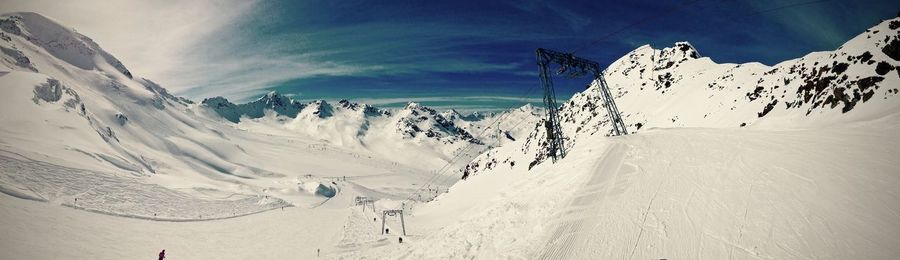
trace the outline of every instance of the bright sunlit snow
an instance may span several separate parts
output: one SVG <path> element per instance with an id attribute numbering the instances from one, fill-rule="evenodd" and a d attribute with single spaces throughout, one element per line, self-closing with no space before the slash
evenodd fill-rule
<path id="1" fill-rule="evenodd" d="M 171 94 L 165 87 L 139 76 L 87 36 L 39 13 L 21 12 L 0 15 L 0 234 L 0 259 L 136 259 L 156 257 L 164 248 L 166 259 L 613 259 L 894 259 L 900 255 L 900 157 L 900 101 L 900 17 L 882 21 L 832 51 L 815 52 L 770 66 L 758 63 L 716 63 L 716 57 L 703 57 L 702 47 L 684 41 L 662 49 L 644 45 L 611 62 L 602 72 L 630 134 L 614 137 L 598 80 L 573 96 L 560 99 L 559 117 L 568 155 L 554 163 L 547 154 L 546 108 L 529 104 L 502 111 L 472 113 L 438 109 L 414 101 L 397 108 L 381 108 L 347 100 L 302 100 L 274 91 L 248 102 L 235 102 L 219 96 L 194 101 Z M 403 210 L 402 214 L 387 214 L 387 210 Z"/>

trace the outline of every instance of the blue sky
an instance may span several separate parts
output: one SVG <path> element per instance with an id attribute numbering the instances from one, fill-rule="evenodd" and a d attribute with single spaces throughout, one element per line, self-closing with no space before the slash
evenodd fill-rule
<path id="1" fill-rule="evenodd" d="M 103 47 L 118 57 L 135 73 L 160 83 L 177 94 L 196 100 L 206 97 L 223 96 L 238 102 L 249 101 L 273 90 L 305 100 L 316 99 L 336 100 L 345 98 L 385 107 L 402 106 L 408 100 L 419 101 L 427 105 L 465 110 L 494 110 L 522 104 L 518 98 L 532 90 L 526 101 L 540 102 L 534 50 L 539 47 L 570 51 L 641 19 L 654 18 L 581 50 L 576 54 L 598 61 L 604 66 L 645 43 L 661 49 L 678 41 L 689 41 L 704 55 L 718 62 L 761 62 L 770 65 L 814 51 L 831 50 L 883 19 L 895 17 L 900 9 L 900 2 L 877 0 L 843 1 L 789 0 L 776 1 L 702 0 L 667 16 L 657 17 L 659 13 L 691 0 L 623 1 L 554 1 L 532 0 L 510 1 L 407 1 L 403 0 L 383 1 L 273 1 L 251 0 L 192 1 L 86 0 L 73 3 L 44 0 L 11 0 L 2 11 L 35 11 L 49 15 L 93 38 Z M 558 97 L 565 100 L 588 83 L 584 81 L 559 85 Z"/>

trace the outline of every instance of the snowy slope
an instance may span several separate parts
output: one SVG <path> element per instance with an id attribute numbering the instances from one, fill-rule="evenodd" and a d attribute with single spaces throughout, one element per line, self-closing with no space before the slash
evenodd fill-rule
<path id="1" fill-rule="evenodd" d="M 172 95 L 152 81 L 135 76 L 121 63 L 85 36 L 50 19 L 35 13 L 13 13 L 0 16 L 0 45 L 3 49 L 0 70 L 0 157 L 4 161 L 0 177 L 0 191 L 18 197 L 54 203 L 102 213 L 141 218 L 173 220 L 190 220 L 231 217 L 289 206 L 311 207 L 330 200 L 315 191 L 323 184 L 328 189 L 340 189 L 340 185 L 354 185 L 361 189 L 384 188 L 391 192 L 372 192 L 383 197 L 402 196 L 415 189 L 411 184 L 432 177 L 427 172 L 386 160 L 370 152 L 345 149 L 317 138 L 276 131 L 261 133 L 222 123 L 222 119 L 209 117 L 205 111 L 189 101 Z M 298 120 L 308 119 L 307 112 L 318 118 L 327 118 L 329 104 L 307 104 L 304 111 L 296 111 Z M 274 95 L 257 105 L 281 111 L 291 111 L 297 104 Z M 329 180 L 344 176 L 356 177 L 381 176 L 377 178 L 334 183 Z M 422 160 L 441 161 L 430 154 L 422 154 Z"/>
<path id="2" fill-rule="evenodd" d="M 809 259 L 826 258 L 849 259 L 890 259 L 900 253 L 895 245 L 900 242 L 897 218 L 899 194 L 893 188 L 900 183 L 900 166 L 894 158 L 900 144 L 895 136 L 899 118 L 893 118 L 893 123 L 805 130 L 780 130 L 685 128 L 648 130 L 642 133 L 619 138 L 609 138 L 599 135 L 584 137 L 563 161 L 538 165 L 530 171 L 505 166 L 493 168 L 490 173 L 471 176 L 431 203 L 415 206 L 406 218 L 408 235 L 402 244 L 368 243 L 334 257 L 346 259 L 424 258 L 429 259 L 619 259 Z"/>
<path id="3" fill-rule="evenodd" d="M 717 64 L 686 43 L 658 50 L 642 46 L 611 65 L 605 73 L 633 135 L 608 138 L 609 125 L 595 86 L 574 96 L 561 110 L 570 155 L 556 163 L 543 162 L 541 111 L 529 106 L 503 113 L 467 116 L 451 111 L 440 112 L 414 103 L 390 112 L 347 101 L 298 103 L 274 92 L 244 106 L 218 99 L 198 104 L 170 95 L 161 86 L 135 75 L 84 36 L 36 13 L 13 13 L 0 18 L 0 186 L 0 249 L 12 259 L 117 259 L 153 256 L 164 247 L 171 258 L 206 259 L 309 259 L 317 257 L 354 259 L 536 259 L 588 259 L 799 258 L 890 259 L 900 254 L 897 222 L 900 178 L 897 100 L 900 17 L 881 23 L 834 51 L 814 53 L 772 66 L 757 64 Z M 488 150 L 461 171 L 439 177 L 428 171 L 442 165 L 456 152 L 471 146 Z M 396 243 L 402 226 L 396 216 L 385 219 L 391 234 L 381 235 L 382 209 L 405 209 L 405 243 Z M 354 196 L 374 197 L 376 209 L 352 206 Z"/>

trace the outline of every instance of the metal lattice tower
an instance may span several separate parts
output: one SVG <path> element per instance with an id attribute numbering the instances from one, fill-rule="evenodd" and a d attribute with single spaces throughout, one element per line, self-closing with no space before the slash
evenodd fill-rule
<path id="1" fill-rule="evenodd" d="M 564 142 L 564 137 L 560 125 L 560 121 L 558 113 L 559 107 L 556 100 L 550 68 L 551 64 L 560 64 L 560 70 L 556 73 L 571 78 L 576 78 L 581 77 L 589 73 L 594 75 L 594 82 L 598 82 L 603 100 L 613 127 L 613 131 L 614 135 L 627 135 L 627 131 L 612 96 L 609 92 L 607 85 L 597 62 L 574 56 L 573 54 L 564 53 L 546 49 L 540 48 L 536 50 L 537 59 L 540 71 L 540 78 L 544 94 L 543 100 L 547 113 L 547 117 L 545 121 L 545 126 L 547 134 L 548 150 L 548 155 L 554 162 L 559 159 L 565 157 L 566 153 Z"/>
<path id="2" fill-rule="evenodd" d="M 383 236 L 384 235 L 386 230 L 385 227 L 385 218 L 388 216 L 394 216 L 398 215 L 400 216 L 402 231 L 404 236 L 406 235 L 405 228 L 405 222 L 404 218 L 403 211 L 402 209 L 394 209 L 392 210 L 385 210 L 383 211 L 382 220 L 382 226 L 381 231 Z"/>
<path id="3" fill-rule="evenodd" d="M 355 198 L 355 205 L 359 206 L 360 205 L 364 206 L 362 208 L 364 212 L 367 204 L 371 205 L 371 208 L 374 214 L 375 210 L 374 200 L 371 199 L 367 197 L 357 196 Z"/>

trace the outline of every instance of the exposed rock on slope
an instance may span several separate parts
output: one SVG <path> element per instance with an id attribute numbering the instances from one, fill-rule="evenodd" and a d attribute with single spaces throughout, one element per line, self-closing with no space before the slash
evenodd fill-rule
<path id="1" fill-rule="evenodd" d="M 662 127 L 768 127 L 791 128 L 824 127 L 862 120 L 877 119 L 900 111 L 900 103 L 897 98 L 900 81 L 900 63 L 895 54 L 900 41 L 900 24 L 900 17 L 882 22 L 852 39 L 836 50 L 812 53 L 800 58 L 769 66 L 758 63 L 732 64 L 717 64 L 707 57 L 701 57 L 693 46 L 684 41 L 658 51 L 645 44 L 614 62 L 605 70 L 604 74 L 630 132 Z M 609 135 L 611 129 L 598 87 L 594 84 L 585 91 L 577 94 L 561 105 L 560 116 L 568 147 L 576 146 L 581 136 L 598 134 Z M 530 168 L 546 160 L 543 123 L 534 123 L 529 137 L 514 145 L 487 152 L 463 170 L 463 176 L 489 169 L 502 162 Z M 529 158 L 523 162 L 518 157 Z"/>

